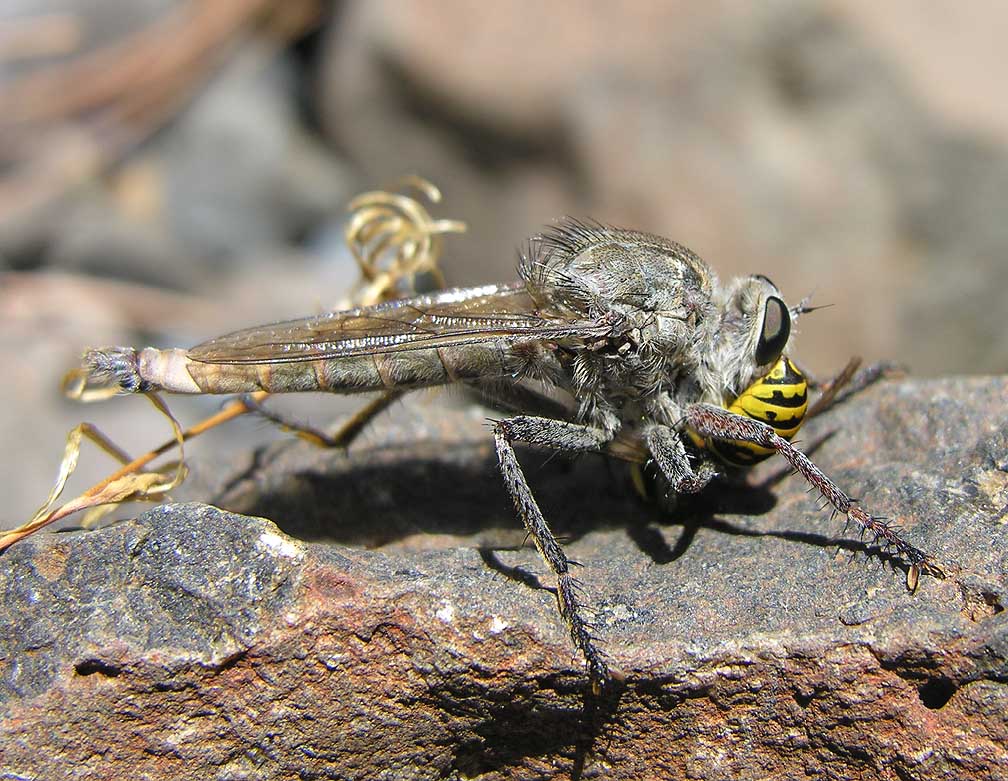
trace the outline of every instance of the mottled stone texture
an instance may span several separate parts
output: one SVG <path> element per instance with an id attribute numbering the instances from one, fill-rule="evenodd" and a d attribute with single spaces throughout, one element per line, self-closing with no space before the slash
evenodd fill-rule
<path id="1" fill-rule="evenodd" d="M 532 588 L 543 566 L 523 542 L 495 470 L 482 411 L 435 408 L 421 397 L 400 407 L 349 455 L 289 444 L 263 451 L 223 482 L 215 503 L 274 522 L 196 504 L 165 506 L 100 531 L 41 535 L 0 557 L 0 693 L 3 778 L 282 779 L 321 778 L 680 778 L 991 779 L 1008 777 L 1008 619 L 1002 609 L 1008 597 L 1008 379 L 887 382 L 812 422 L 802 437 L 818 463 L 874 511 L 900 519 L 908 538 L 950 564 L 946 580 L 923 577 L 917 594 L 907 594 L 899 562 L 861 552 L 854 535 L 816 509 L 797 478 L 781 479 L 781 465 L 769 461 L 748 478 L 750 485 L 721 485 L 672 512 L 658 513 L 627 492 L 622 468 L 590 456 L 573 463 L 528 452 L 522 455 L 547 516 L 567 540 L 596 614 L 598 638 L 626 678 L 599 702 L 585 697 L 582 672 L 559 624 L 549 591 Z"/>

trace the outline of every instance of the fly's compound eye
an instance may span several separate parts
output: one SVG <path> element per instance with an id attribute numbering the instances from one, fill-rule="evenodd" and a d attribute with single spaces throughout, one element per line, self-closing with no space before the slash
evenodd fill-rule
<path id="1" fill-rule="evenodd" d="M 761 274 L 752 274 L 751 278 L 760 280 L 768 284 L 768 285 L 776 290 L 778 289 L 771 279 L 765 275 Z"/>
<path id="2" fill-rule="evenodd" d="M 771 362 L 780 356 L 786 345 L 790 334 L 791 320 L 787 305 L 780 299 L 771 295 L 766 302 L 761 333 L 756 349 L 755 358 L 757 365 L 763 365 Z"/>

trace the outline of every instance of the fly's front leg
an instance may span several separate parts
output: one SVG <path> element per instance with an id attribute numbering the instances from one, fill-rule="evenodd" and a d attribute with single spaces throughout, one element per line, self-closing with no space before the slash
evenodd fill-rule
<path id="1" fill-rule="evenodd" d="M 647 446 L 655 461 L 669 482 L 671 490 L 676 493 L 698 493 L 717 475 L 716 468 L 709 460 L 701 461 L 696 471 L 692 466 L 681 437 L 674 429 L 663 425 L 650 426 L 645 435 Z"/>
<path id="2" fill-rule="evenodd" d="M 582 615 L 582 607 L 578 600 L 576 581 L 570 573 L 570 562 L 545 520 L 539 507 L 531 492 L 516 456 L 513 443 L 519 441 L 554 450 L 579 452 L 600 450 L 612 438 L 604 429 L 542 417 L 518 416 L 496 422 L 494 429 L 496 448 L 503 477 L 518 514 L 539 551 L 556 578 L 556 595 L 559 610 L 575 646 L 585 658 L 593 689 L 597 694 L 609 676 L 608 669 L 601 655 L 594 646 L 589 626 Z"/>
<path id="3" fill-rule="evenodd" d="M 803 453 L 787 440 L 777 435 L 769 425 L 710 405 L 694 404 L 687 408 L 684 422 L 700 436 L 753 443 L 778 452 L 838 511 L 854 522 L 871 537 L 873 542 L 895 550 L 910 564 L 907 581 L 912 591 L 915 586 L 919 573 L 922 569 L 940 576 L 943 572 L 926 554 L 903 539 L 896 530 L 880 518 L 872 516 L 852 500 Z"/>

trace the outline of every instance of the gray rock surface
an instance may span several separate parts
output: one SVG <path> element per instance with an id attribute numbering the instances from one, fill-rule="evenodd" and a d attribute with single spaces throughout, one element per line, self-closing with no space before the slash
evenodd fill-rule
<path id="1" fill-rule="evenodd" d="M 522 457 L 545 513 L 578 561 L 601 643 L 624 679 L 599 702 L 586 696 L 581 663 L 569 647 L 548 591 L 534 587 L 545 568 L 523 541 L 495 469 L 483 410 L 436 406 L 423 396 L 399 406 L 348 454 L 283 443 L 238 460 L 232 473 L 223 468 L 214 502 L 244 516 L 200 504 L 168 505 L 99 531 L 39 535 L 0 557 L 0 773 L 12 778 L 294 779 L 299 778 L 677 778 L 996 779 L 1008 773 L 1008 578 L 1008 379 L 976 379 L 886 382 L 811 422 L 802 436 L 817 463 L 872 510 L 899 519 L 910 539 L 948 564 L 949 578 L 922 578 L 918 592 L 908 595 L 899 563 L 876 551 L 866 556 L 856 538 L 816 509 L 797 477 L 782 480 L 781 465 L 770 461 L 749 476 L 749 486 L 721 484 L 669 515 L 642 504 L 627 489 L 622 468 L 588 456 L 573 463 L 527 451 Z"/>

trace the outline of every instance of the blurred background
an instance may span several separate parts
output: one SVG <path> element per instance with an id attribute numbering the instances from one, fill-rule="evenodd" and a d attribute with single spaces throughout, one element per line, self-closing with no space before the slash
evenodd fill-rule
<path id="1" fill-rule="evenodd" d="M 445 269 L 451 285 L 511 279 L 521 239 L 567 213 L 671 236 L 698 252 L 724 277 L 757 271 L 773 278 L 792 302 L 814 292 L 813 303 L 833 305 L 802 320 L 797 355 L 819 375 L 829 375 L 853 355 L 904 362 L 915 374 L 1000 373 L 1008 369 L 1005 296 L 1008 285 L 1008 59 L 1008 4 L 930 0 L 799 2 L 479 2 L 458 0 L 0 0 L 0 458 L 0 525 L 12 526 L 30 517 L 54 478 L 68 429 L 88 419 L 136 455 L 166 438 L 167 426 L 140 397 L 84 407 L 62 398 L 58 382 L 87 346 L 117 344 L 189 345 L 238 327 L 315 313 L 343 296 L 357 275 L 342 240 L 345 203 L 355 194 L 417 172 L 437 183 L 446 198 L 433 214 L 466 221 L 469 233 L 446 238 Z M 224 462 L 279 433 L 244 419 L 190 446 L 194 475 L 184 493 L 196 497 Z M 341 408 L 331 400 L 285 400 L 294 413 L 323 425 Z M 172 408 L 186 425 L 219 408 L 220 399 L 171 400 Z M 111 471 L 111 461 L 86 449 L 78 491 Z"/>

